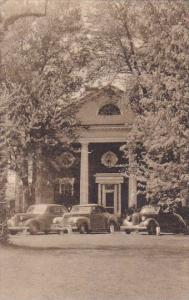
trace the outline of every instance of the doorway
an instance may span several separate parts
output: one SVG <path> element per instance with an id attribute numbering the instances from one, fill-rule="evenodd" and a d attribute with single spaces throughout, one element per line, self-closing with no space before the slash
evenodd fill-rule
<path id="1" fill-rule="evenodd" d="M 108 212 L 113 213 L 119 215 L 121 215 L 121 196 L 122 184 L 124 181 L 123 177 L 121 174 L 113 173 L 99 173 L 95 175 L 96 179 L 96 183 L 98 184 L 98 205 L 102 205 L 106 208 Z"/>
<path id="2" fill-rule="evenodd" d="M 99 194 L 98 203 L 102 205 L 106 208 L 108 212 L 116 214 L 120 214 L 121 212 L 121 184 L 106 184 L 102 183 L 104 184 L 98 184 L 98 189 L 100 190 Z"/>

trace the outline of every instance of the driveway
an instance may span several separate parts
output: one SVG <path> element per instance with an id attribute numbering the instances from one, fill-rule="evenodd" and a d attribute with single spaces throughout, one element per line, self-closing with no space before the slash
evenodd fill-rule
<path id="1" fill-rule="evenodd" d="M 112 300 L 121 300 L 125 299 L 130 300 L 189 300 L 189 287 L 188 283 L 189 275 L 189 236 L 175 235 L 151 236 L 133 234 L 129 236 L 122 233 L 116 233 L 114 234 L 100 234 L 82 235 L 78 234 L 64 235 L 36 235 L 38 236 L 23 235 L 11 237 L 12 246 L 0 248 L 0 300 Z"/>

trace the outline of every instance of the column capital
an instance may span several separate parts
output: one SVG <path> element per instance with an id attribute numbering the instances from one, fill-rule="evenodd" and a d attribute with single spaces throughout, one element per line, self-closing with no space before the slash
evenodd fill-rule
<path id="1" fill-rule="evenodd" d="M 83 146 L 88 146 L 89 144 L 89 142 L 84 140 L 83 142 L 81 139 L 80 144 Z"/>

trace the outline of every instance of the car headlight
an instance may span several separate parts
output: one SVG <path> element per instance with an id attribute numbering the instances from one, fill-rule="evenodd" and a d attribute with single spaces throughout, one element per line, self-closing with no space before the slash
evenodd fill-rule
<path id="1" fill-rule="evenodd" d="M 123 225 L 127 225 L 129 222 L 127 218 L 123 220 Z"/>
<path id="2" fill-rule="evenodd" d="M 126 218 L 127 221 L 131 221 L 132 217 L 131 219 L 131 215 L 128 215 Z"/>
<path id="3" fill-rule="evenodd" d="M 9 219 L 7 222 L 8 227 L 11 227 L 15 225 L 14 222 L 14 220 L 13 219 Z"/>
<path id="4" fill-rule="evenodd" d="M 52 223 L 54 224 L 58 224 L 59 223 L 59 219 L 55 218 L 54 218 Z"/>
<path id="5" fill-rule="evenodd" d="M 145 215 L 144 217 L 143 215 L 141 218 L 142 221 L 145 221 L 146 219 Z"/>

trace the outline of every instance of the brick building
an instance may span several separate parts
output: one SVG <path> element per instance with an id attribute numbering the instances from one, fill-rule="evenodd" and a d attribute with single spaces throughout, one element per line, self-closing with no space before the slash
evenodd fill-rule
<path id="1" fill-rule="evenodd" d="M 36 203 L 61 203 L 69 206 L 80 203 L 98 203 L 107 207 L 109 211 L 120 215 L 128 207 L 137 205 L 137 184 L 135 176 L 132 172 L 132 167 L 133 161 L 131 153 L 128 160 L 124 157 L 120 147 L 127 142 L 127 136 L 132 126 L 134 119 L 134 115 L 124 99 L 124 93 L 119 88 L 108 87 L 98 89 L 92 89 L 88 94 L 76 117 L 80 120 L 80 124 L 78 135 L 78 142 L 73 144 L 71 147 L 62 149 L 52 160 L 45 160 L 38 167 L 38 177 L 36 183 Z M 124 166 L 130 164 L 130 170 L 129 175 L 125 170 Z"/>

